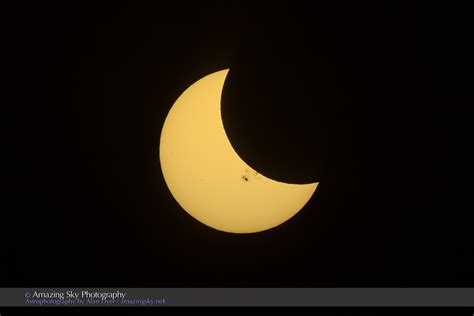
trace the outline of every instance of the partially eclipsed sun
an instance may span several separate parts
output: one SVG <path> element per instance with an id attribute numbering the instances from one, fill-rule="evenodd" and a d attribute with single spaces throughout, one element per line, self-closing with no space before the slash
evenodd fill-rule
<path id="1" fill-rule="evenodd" d="M 163 127 L 160 142 L 160 162 L 165 181 L 173 196 L 183 209 L 200 222 L 218 230 L 235 233 L 251 233 L 270 229 L 285 222 L 303 208 L 316 190 L 318 183 L 302 184 L 291 184 L 275 181 L 260 174 L 245 163 L 234 150 L 225 132 L 221 115 L 221 94 L 228 70 L 222 70 L 211 74 L 194 83 L 179 97 L 170 110 Z"/>

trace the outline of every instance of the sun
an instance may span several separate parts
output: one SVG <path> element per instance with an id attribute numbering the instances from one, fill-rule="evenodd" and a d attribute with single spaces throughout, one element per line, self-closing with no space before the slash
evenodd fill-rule
<path id="1" fill-rule="evenodd" d="M 302 184 L 289 184 L 269 179 L 245 163 L 234 150 L 225 131 L 221 114 L 221 94 L 228 70 L 222 70 L 211 74 L 199 80 L 186 89 L 170 109 L 163 126 L 160 142 L 160 163 L 165 180 L 170 192 L 183 209 L 200 222 L 218 230 L 235 233 L 251 233 L 266 230 L 281 224 L 288 220 L 304 207 L 316 190 L 318 183 Z"/>

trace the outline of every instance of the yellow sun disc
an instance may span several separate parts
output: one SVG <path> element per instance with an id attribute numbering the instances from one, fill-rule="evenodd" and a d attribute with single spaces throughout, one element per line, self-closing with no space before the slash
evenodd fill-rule
<path id="1" fill-rule="evenodd" d="M 225 132 L 221 115 L 221 94 L 228 70 L 223 70 L 209 75 L 192 84 L 177 100 L 170 110 L 163 127 L 160 142 L 160 162 L 165 181 L 172 195 L 183 209 L 200 222 L 221 231 L 237 233 L 249 233 L 263 231 L 284 223 L 302 209 L 316 190 L 318 183 L 304 184 L 289 184 L 270 179 L 259 173 L 245 163 L 234 150 Z"/>

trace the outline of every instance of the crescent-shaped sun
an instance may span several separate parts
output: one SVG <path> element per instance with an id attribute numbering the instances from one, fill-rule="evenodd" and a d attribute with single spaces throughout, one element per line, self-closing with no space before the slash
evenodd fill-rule
<path id="1" fill-rule="evenodd" d="M 281 224 L 288 220 L 304 207 L 316 190 L 318 183 L 302 184 L 289 184 L 270 179 L 259 173 L 244 162 L 234 150 L 225 132 L 221 114 L 221 94 L 228 69 L 210 74 L 197 81 L 184 91 L 171 108 L 164 123 L 160 140 L 160 162 L 165 181 L 172 195 L 183 209 L 200 222 L 218 230 L 235 233 L 251 233 L 266 230 Z"/>

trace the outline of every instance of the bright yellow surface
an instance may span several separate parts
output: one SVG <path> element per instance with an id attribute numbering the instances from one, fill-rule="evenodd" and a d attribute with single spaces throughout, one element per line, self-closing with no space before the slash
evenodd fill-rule
<path id="1" fill-rule="evenodd" d="M 316 189 L 318 183 L 300 185 L 277 182 L 258 173 L 244 162 L 233 149 L 225 132 L 220 110 L 221 94 L 228 70 L 223 70 L 206 76 L 192 85 L 180 96 L 171 109 L 164 123 L 160 143 L 160 159 L 163 175 L 171 193 L 184 210 L 202 223 L 219 230 L 236 233 L 251 233 L 265 230 L 283 223 L 296 214 L 308 201 Z"/>

